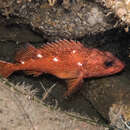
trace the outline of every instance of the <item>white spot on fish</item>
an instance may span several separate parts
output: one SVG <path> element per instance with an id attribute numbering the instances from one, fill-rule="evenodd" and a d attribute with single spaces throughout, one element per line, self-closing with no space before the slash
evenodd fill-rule
<path id="1" fill-rule="evenodd" d="M 42 58 L 43 56 L 41 54 L 37 54 L 38 59 L 39 58 Z"/>
<path id="2" fill-rule="evenodd" d="M 76 50 L 73 50 L 72 53 L 75 54 L 76 52 Z"/>
<path id="3" fill-rule="evenodd" d="M 58 62 L 58 59 L 55 57 L 54 59 L 53 57 L 53 61 Z"/>
<path id="4" fill-rule="evenodd" d="M 80 62 L 77 63 L 78 66 L 82 66 L 82 63 Z"/>
<path id="5" fill-rule="evenodd" d="M 26 62 L 22 61 L 21 60 L 21 64 L 24 64 Z"/>

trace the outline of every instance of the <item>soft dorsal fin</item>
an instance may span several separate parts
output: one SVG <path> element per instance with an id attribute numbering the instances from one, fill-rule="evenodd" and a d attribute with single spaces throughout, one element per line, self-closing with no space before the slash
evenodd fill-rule
<path id="1" fill-rule="evenodd" d="M 24 47 L 20 49 L 16 52 L 15 61 L 17 62 L 26 61 L 33 58 L 33 59 L 37 57 L 36 56 L 37 52 L 38 52 L 36 48 L 30 44 L 27 44 L 26 47 Z"/>
<path id="2" fill-rule="evenodd" d="M 57 54 L 61 53 L 65 51 L 77 50 L 81 50 L 85 47 L 79 42 L 78 42 L 71 40 L 70 41 L 66 40 L 61 40 L 57 41 L 49 43 L 46 44 L 41 47 L 40 50 L 43 54 L 44 55 L 48 55 Z"/>

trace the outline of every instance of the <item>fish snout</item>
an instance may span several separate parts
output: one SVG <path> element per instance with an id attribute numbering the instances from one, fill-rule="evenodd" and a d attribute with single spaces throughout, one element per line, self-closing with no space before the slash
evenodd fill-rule
<path id="1" fill-rule="evenodd" d="M 112 60 L 114 64 L 113 65 L 118 68 L 122 70 L 123 68 L 124 70 L 125 64 L 126 63 L 124 63 L 116 57 L 111 53 L 107 51 L 105 53 L 111 60 L 111 62 Z"/>
<path id="2" fill-rule="evenodd" d="M 118 59 L 115 60 L 115 65 L 121 70 L 123 70 L 125 66 L 125 63 L 124 63 Z"/>
<path id="3" fill-rule="evenodd" d="M 125 64 L 111 53 L 106 51 L 105 53 L 108 58 L 109 56 L 109 60 L 108 61 L 112 63 L 112 65 L 113 71 L 118 72 L 122 71 L 124 69 L 125 65 Z"/>

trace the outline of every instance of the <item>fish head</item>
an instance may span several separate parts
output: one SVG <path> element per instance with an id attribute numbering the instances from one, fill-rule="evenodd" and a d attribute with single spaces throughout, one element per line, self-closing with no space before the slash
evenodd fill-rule
<path id="1" fill-rule="evenodd" d="M 97 49 L 92 49 L 89 56 L 88 57 L 87 61 L 85 62 L 87 63 L 86 66 L 86 77 L 97 77 L 110 75 L 120 72 L 125 66 L 123 62 L 121 61 L 111 53 L 106 51 L 101 51 Z"/>

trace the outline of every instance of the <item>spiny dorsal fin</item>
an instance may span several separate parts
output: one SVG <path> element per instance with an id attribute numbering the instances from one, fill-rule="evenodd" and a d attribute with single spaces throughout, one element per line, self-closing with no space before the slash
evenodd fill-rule
<path id="1" fill-rule="evenodd" d="M 27 44 L 26 47 L 24 47 L 17 51 L 16 54 L 15 58 L 16 62 L 27 61 L 27 60 L 36 58 L 36 55 L 38 51 L 35 47 L 30 44 Z"/>
<path id="2" fill-rule="evenodd" d="M 32 59 L 36 59 L 39 57 L 36 55 L 42 55 L 44 57 L 48 56 L 57 55 L 61 54 L 65 52 L 65 54 L 68 50 L 68 52 L 72 50 L 78 50 L 83 51 L 81 50 L 85 47 L 79 42 L 76 42 L 72 40 L 68 41 L 69 40 L 60 40 L 55 42 L 49 43 L 48 43 L 42 46 L 42 47 L 37 49 L 33 46 L 31 44 L 27 44 L 25 48 L 23 48 L 18 51 L 17 51 L 15 59 L 17 63 L 18 61 L 19 63 Z"/>
<path id="3" fill-rule="evenodd" d="M 49 43 L 46 44 L 41 47 L 40 50 L 43 54 L 44 55 L 50 55 L 60 53 L 64 51 L 70 51 L 76 49 L 77 50 L 81 50 L 85 47 L 79 42 L 78 42 L 71 40 L 70 41 L 66 40 L 60 40 L 58 41 L 57 41 Z"/>

